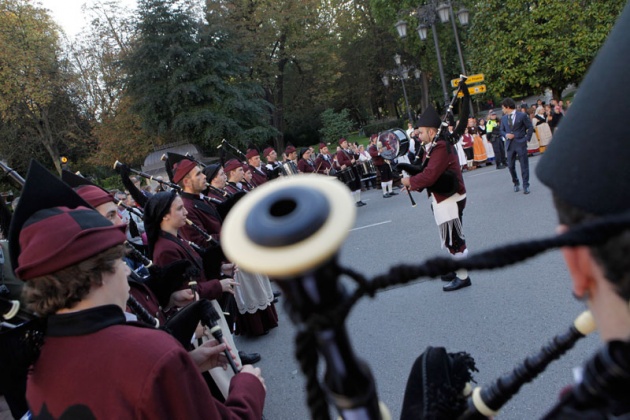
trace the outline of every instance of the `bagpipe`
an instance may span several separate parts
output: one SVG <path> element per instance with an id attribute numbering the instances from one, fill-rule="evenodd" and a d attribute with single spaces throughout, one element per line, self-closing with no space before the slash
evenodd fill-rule
<path id="1" fill-rule="evenodd" d="M 341 418 L 357 420 L 390 419 L 388 411 L 378 398 L 376 383 L 367 364 L 355 352 L 346 330 L 345 321 L 354 304 L 366 295 L 372 297 L 380 290 L 409 283 L 420 277 L 435 278 L 461 268 L 471 270 L 499 268 L 519 262 L 553 248 L 602 243 L 630 226 L 630 214 L 587 222 L 557 236 L 535 241 L 517 243 L 479 253 L 462 260 L 437 256 L 417 265 L 401 265 L 393 267 L 387 273 L 368 279 L 359 273 L 339 264 L 337 253 L 354 223 L 356 211 L 342 184 L 314 175 L 304 175 L 264 185 L 237 204 L 223 226 L 223 244 L 226 255 L 243 269 L 267 275 L 282 288 L 290 318 L 298 327 L 295 353 L 307 383 L 307 403 L 313 419 L 330 419 L 329 403 L 335 407 Z M 521 386 L 536 377 L 546 366 L 573 346 L 576 341 L 595 329 L 589 314 L 585 314 L 566 332 L 557 336 L 537 354 L 526 359 L 511 372 L 493 382 L 490 386 L 476 389 L 469 398 L 470 388 L 461 380 L 461 386 L 448 390 L 455 401 L 456 412 L 433 411 L 428 413 L 421 406 L 410 418 L 435 419 L 468 418 L 488 418 L 517 393 Z M 589 365 L 591 370 L 589 382 L 579 386 L 573 399 L 582 403 L 598 398 L 598 390 L 607 389 L 630 376 L 630 343 L 622 343 L 598 355 Z M 456 357 L 461 376 L 470 376 L 474 366 L 469 357 Z M 426 358 L 435 361 L 427 367 L 443 372 L 438 363 L 445 363 L 447 372 L 454 366 L 446 357 Z M 340 280 L 341 275 L 354 280 L 356 287 L 351 293 Z M 413 370 L 410 380 L 424 381 L 428 374 Z M 427 392 L 408 396 L 413 401 L 427 402 Z M 319 379 L 320 357 L 324 360 L 325 368 L 322 383 Z M 424 385 L 431 388 L 441 383 L 432 382 Z"/>
<path id="2" fill-rule="evenodd" d="M 150 181 L 154 181 L 158 183 L 163 187 L 165 186 L 180 192 L 181 188 L 178 185 L 169 181 L 164 180 L 158 177 L 155 177 L 139 170 L 133 169 L 124 164 L 120 161 L 116 160 L 113 165 L 113 169 L 118 171 L 123 168 L 137 175 Z"/>

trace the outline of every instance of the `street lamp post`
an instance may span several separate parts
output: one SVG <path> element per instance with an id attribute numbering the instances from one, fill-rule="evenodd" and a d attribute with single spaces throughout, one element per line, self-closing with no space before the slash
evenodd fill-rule
<path id="1" fill-rule="evenodd" d="M 403 93 L 404 99 L 409 121 L 413 123 L 413 119 L 411 111 L 409 104 L 404 80 L 408 78 L 409 74 L 410 68 L 402 65 L 401 57 L 398 53 L 394 56 L 394 60 L 396 64 L 396 70 L 387 72 L 399 78 L 402 84 Z M 387 73 L 381 79 L 386 88 L 389 84 L 389 79 Z M 414 72 L 415 77 L 419 78 L 421 73 L 417 68 Z"/>
<path id="2" fill-rule="evenodd" d="M 448 104 L 449 98 L 446 81 L 444 74 L 442 59 L 435 24 L 438 16 L 442 23 L 446 23 L 450 16 L 455 37 L 462 74 L 466 74 L 465 66 L 454 15 L 453 9 L 450 1 L 442 2 L 436 6 L 437 0 L 430 0 L 427 4 L 417 7 L 416 14 L 420 22 L 417 30 L 419 37 L 423 42 L 427 37 L 427 28 L 431 26 L 436 52 L 438 65 L 444 98 L 445 104 Z M 400 37 L 405 39 L 407 31 L 407 23 L 400 19 L 395 25 Z M 467 9 L 461 8 L 457 14 L 461 24 L 464 26 L 468 24 L 469 13 Z"/>

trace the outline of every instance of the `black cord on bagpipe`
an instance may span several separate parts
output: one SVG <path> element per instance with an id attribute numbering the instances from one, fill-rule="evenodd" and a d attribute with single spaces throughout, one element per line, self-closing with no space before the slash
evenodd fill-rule
<path id="1" fill-rule="evenodd" d="M 330 416 L 326 393 L 322 389 L 319 382 L 318 375 L 319 356 L 315 334 L 310 329 L 297 332 L 295 340 L 296 346 L 295 355 L 306 378 L 307 404 L 313 419 L 320 420 L 329 420 Z"/>

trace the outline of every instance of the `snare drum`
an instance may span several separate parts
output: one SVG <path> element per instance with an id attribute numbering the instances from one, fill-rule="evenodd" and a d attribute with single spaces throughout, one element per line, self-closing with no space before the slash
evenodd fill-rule
<path id="1" fill-rule="evenodd" d="M 349 186 L 350 186 L 350 184 L 354 182 L 356 178 L 355 177 L 354 172 L 351 168 L 347 168 L 345 169 L 337 172 L 336 176 L 340 181 Z"/>

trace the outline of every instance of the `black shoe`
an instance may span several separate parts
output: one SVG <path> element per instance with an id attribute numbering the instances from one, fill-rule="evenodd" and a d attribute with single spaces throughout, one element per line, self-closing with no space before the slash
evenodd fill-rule
<path id="1" fill-rule="evenodd" d="M 253 364 L 258 362 L 262 359 L 259 353 L 246 353 L 242 351 L 238 352 L 240 358 L 243 365 L 249 364 Z"/>
<path id="2" fill-rule="evenodd" d="M 356 207 L 361 207 L 365 205 L 366 204 L 361 201 L 360 201 L 355 203 Z"/>
<path id="3" fill-rule="evenodd" d="M 274 291 L 273 294 L 274 298 L 275 296 L 276 298 L 281 296 L 283 294 L 279 291 Z"/>
<path id="4" fill-rule="evenodd" d="M 452 272 L 445 275 L 442 275 L 441 278 L 442 281 L 450 282 L 454 280 L 456 277 L 456 273 L 454 272 Z"/>
<path id="5" fill-rule="evenodd" d="M 392 191 L 388 193 L 391 195 L 389 196 L 394 196 L 399 194 L 397 193 Z"/>
<path id="6" fill-rule="evenodd" d="M 449 291 L 453 291 L 466 287 L 471 286 L 471 282 L 470 277 L 467 277 L 467 278 L 463 280 L 457 277 L 454 277 L 456 278 L 443 287 L 443 291 L 447 292 Z"/>
<path id="7" fill-rule="evenodd" d="M 383 198 L 390 198 L 393 196 L 388 193 L 385 194 L 383 194 Z"/>
<path id="8" fill-rule="evenodd" d="M 279 298 L 275 297 L 272 302 L 273 304 L 277 304 L 278 303 L 278 299 Z"/>
<path id="9" fill-rule="evenodd" d="M 360 203 L 361 206 L 364 206 L 368 204 L 362 201 L 357 202 Z"/>
<path id="10" fill-rule="evenodd" d="M 530 190 L 529 187 L 524 187 L 524 194 L 530 194 Z"/>
<path id="11" fill-rule="evenodd" d="M 520 189 L 519 185 L 515 185 L 514 188 L 514 192 L 519 192 L 520 190 Z"/>

